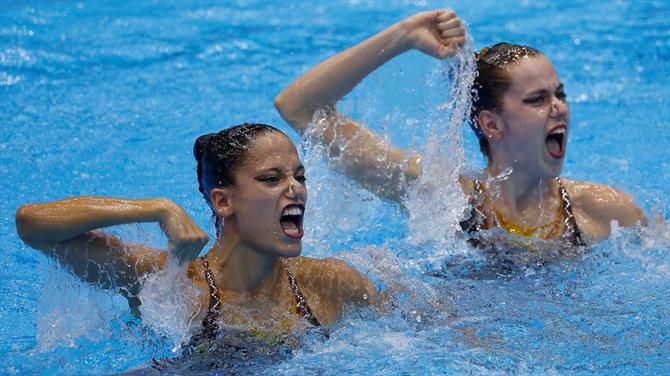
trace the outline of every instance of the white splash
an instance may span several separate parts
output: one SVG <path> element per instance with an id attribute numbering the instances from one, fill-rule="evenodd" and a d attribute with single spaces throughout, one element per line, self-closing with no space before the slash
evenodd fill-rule
<path id="1" fill-rule="evenodd" d="M 192 331 L 199 323 L 194 322 L 194 318 L 200 313 L 193 311 L 194 307 L 199 307 L 202 291 L 195 286 L 188 278 L 186 268 L 179 266 L 176 260 L 170 259 L 165 269 L 149 275 L 143 282 L 143 286 L 139 296 L 142 302 L 140 309 L 143 323 L 149 326 L 168 339 L 173 345 L 173 352 L 177 351 L 183 343 L 187 341 Z"/>
<path id="2" fill-rule="evenodd" d="M 430 135 L 422 153 L 421 166 L 422 172 L 418 180 L 412 184 L 403 203 L 408 210 L 410 218 L 409 223 L 410 231 L 409 242 L 419 245 L 432 245 L 425 250 L 423 257 L 438 259 L 456 251 L 455 236 L 459 229 L 459 221 L 468 202 L 458 182 L 466 164 L 463 143 L 463 128 L 468 123 L 471 110 L 472 84 L 476 74 L 476 69 L 471 39 L 468 36 L 468 41 L 459 51 L 457 55 L 446 61 L 443 65 L 445 84 L 449 89 L 449 100 L 438 106 L 430 127 Z"/>
<path id="3" fill-rule="evenodd" d="M 58 347 L 74 347 L 79 346 L 82 337 L 92 341 L 100 341 L 111 336 L 113 332 L 111 322 L 118 317 L 119 307 L 126 303 L 123 297 L 114 297 L 96 287 L 82 283 L 71 274 L 53 262 L 49 260 L 48 273 L 44 290 L 42 291 L 37 304 L 37 333 L 38 351 L 51 351 Z"/>
<path id="4" fill-rule="evenodd" d="M 459 184 L 459 178 L 466 165 L 463 143 L 463 128 L 468 123 L 471 110 L 472 85 L 476 72 L 472 42 L 468 36 L 467 43 L 451 58 L 430 74 L 422 89 L 436 91 L 448 88 L 448 100 L 435 106 L 433 113 L 426 117 L 429 121 L 429 132 L 426 132 L 425 122 L 393 116 L 393 124 L 404 123 L 402 131 L 417 135 L 427 135 L 427 140 L 421 150 L 421 177 L 410 186 L 402 203 L 409 214 L 409 235 L 406 240 L 414 248 L 408 262 L 419 266 L 424 265 L 426 260 L 435 261 L 460 250 L 467 249 L 462 241 L 456 239 L 460 219 L 468 202 Z M 305 133 L 302 144 L 306 162 L 312 174 L 316 169 L 320 178 L 310 183 L 310 202 L 319 202 L 320 206 L 311 205 L 306 218 L 317 217 L 316 224 L 308 220 L 309 233 L 318 235 L 314 239 L 331 239 L 341 231 L 343 237 L 339 240 L 346 243 L 351 232 L 362 229 L 371 232 L 371 224 L 397 222 L 397 218 L 385 218 L 378 215 L 396 215 L 384 209 L 384 201 L 357 186 L 353 187 L 342 178 L 321 170 L 328 168 L 322 163 L 325 155 L 336 169 L 351 165 L 352 161 L 343 159 L 351 142 L 337 131 L 341 128 L 336 126 L 332 144 L 325 146 L 319 142 L 328 123 L 334 119 L 339 122 L 345 120 L 341 115 L 322 111 L 315 114 Z M 383 131 L 392 128 L 384 126 L 380 135 L 384 143 L 392 143 L 389 134 Z M 327 241 L 316 248 L 331 248 Z M 337 227 L 323 226 L 322 223 L 336 223 Z M 406 184 L 404 178 L 400 176 L 400 184 Z M 389 183 L 393 180 L 389 175 Z"/>

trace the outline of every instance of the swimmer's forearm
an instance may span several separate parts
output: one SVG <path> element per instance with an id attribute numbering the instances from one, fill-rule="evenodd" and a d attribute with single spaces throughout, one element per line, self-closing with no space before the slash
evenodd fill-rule
<path id="1" fill-rule="evenodd" d="M 44 203 L 26 205 L 19 208 L 16 215 L 16 224 L 18 233 L 25 242 L 29 244 L 57 243 L 71 239 L 95 229 L 128 223 L 151 222 L 160 222 L 164 217 L 167 207 L 172 203 L 165 199 L 128 199 L 104 197 L 82 196 Z"/>
<path id="2" fill-rule="evenodd" d="M 274 103 L 283 118 L 298 131 L 302 131 L 312 119 L 313 115 L 317 110 L 327 107 L 331 107 L 354 88 L 364 78 L 379 67 L 396 56 L 412 48 L 408 31 L 404 26 L 404 20 L 364 41 L 324 61 L 293 82 L 292 84 L 276 97 Z"/>

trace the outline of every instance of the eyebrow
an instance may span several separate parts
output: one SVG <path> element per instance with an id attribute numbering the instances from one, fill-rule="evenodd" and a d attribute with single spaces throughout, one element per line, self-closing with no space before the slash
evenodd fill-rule
<path id="1" fill-rule="evenodd" d="M 271 168 L 262 169 L 257 173 L 262 173 L 273 172 L 279 174 L 283 174 L 284 172 L 281 168 L 277 167 L 269 167 Z M 297 172 L 300 171 L 304 172 L 306 170 L 305 169 L 304 165 L 300 164 L 293 170 Z"/>
<path id="2" fill-rule="evenodd" d="M 552 91 L 545 88 L 540 88 L 529 93 L 526 95 L 535 95 L 539 94 L 548 93 Z M 559 91 L 564 89 L 564 85 L 561 81 L 554 91 Z"/>

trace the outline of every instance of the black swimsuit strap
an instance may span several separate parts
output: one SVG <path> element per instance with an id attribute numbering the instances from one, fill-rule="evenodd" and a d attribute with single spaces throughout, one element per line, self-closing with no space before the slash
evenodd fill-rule
<path id="1" fill-rule="evenodd" d="M 203 330 L 210 334 L 215 334 L 218 329 L 217 320 L 219 316 L 219 310 L 222 303 L 219 297 L 213 274 L 209 266 L 206 256 L 203 256 L 202 259 L 205 272 L 205 276 L 209 287 L 210 297 L 208 312 L 203 321 Z"/>
<path id="2" fill-rule="evenodd" d="M 216 331 L 217 328 L 216 321 L 219 315 L 219 310 L 222 304 L 221 300 L 219 297 L 213 274 L 210 268 L 206 257 L 202 257 L 203 264 L 205 272 L 205 276 L 209 287 L 210 295 L 210 300 L 208 312 L 203 321 L 203 326 L 205 331 Z M 290 270 L 286 268 L 287 277 L 291 288 L 296 298 L 296 310 L 301 317 L 314 326 L 321 326 L 318 320 L 313 314 L 307 302 L 298 285 L 296 278 Z"/>
<path id="3" fill-rule="evenodd" d="M 306 300 L 299 287 L 296 279 L 292 272 L 287 268 L 286 270 L 290 285 L 293 291 L 296 298 L 296 309 L 299 315 L 312 325 L 315 326 L 320 326 L 318 319 L 314 316 Z"/>
<path id="4" fill-rule="evenodd" d="M 470 197 L 469 202 L 471 209 L 470 216 L 460 223 L 462 230 L 469 234 L 481 231 L 486 221 L 486 216 L 480 208 L 482 207 L 484 199 L 484 192 L 482 184 L 478 179 L 473 179 L 473 193 Z"/>
<path id="5" fill-rule="evenodd" d="M 569 237 L 569 239 L 574 245 L 579 246 L 585 246 L 586 244 L 583 239 L 581 232 L 578 227 L 572 209 L 571 203 L 567 191 L 558 176 L 556 179 L 558 183 L 559 187 L 559 192 L 561 199 L 563 203 L 564 217 L 564 224 L 565 228 L 563 232 L 563 237 Z"/>

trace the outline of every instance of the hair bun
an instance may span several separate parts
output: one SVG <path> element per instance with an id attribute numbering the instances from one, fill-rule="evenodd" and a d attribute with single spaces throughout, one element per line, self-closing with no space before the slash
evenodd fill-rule
<path id="1" fill-rule="evenodd" d="M 195 159 L 200 163 L 201 163 L 203 156 L 204 151 L 206 147 L 209 143 L 211 139 L 214 134 L 210 133 L 211 134 L 206 134 L 198 137 L 194 144 L 193 151 Z"/>

